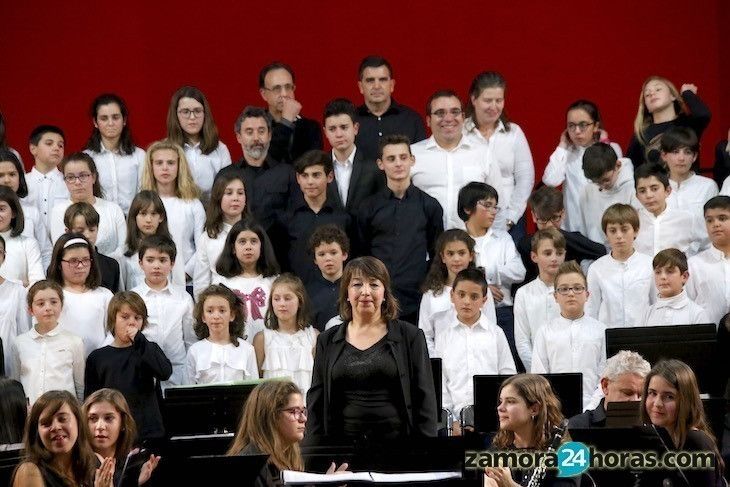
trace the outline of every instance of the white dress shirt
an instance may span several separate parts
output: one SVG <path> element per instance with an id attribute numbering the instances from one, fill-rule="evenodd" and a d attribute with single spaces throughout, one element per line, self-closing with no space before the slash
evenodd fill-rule
<path id="1" fill-rule="evenodd" d="M 730 196 L 730 176 L 728 176 L 723 182 L 722 186 L 719 193 L 721 195 Z"/>
<path id="2" fill-rule="evenodd" d="M 4 357 L 5 375 L 9 377 L 14 377 L 18 375 L 14 368 L 14 362 L 12 359 L 12 351 L 16 337 L 28 331 L 30 327 L 30 317 L 27 311 L 26 293 L 26 289 L 19 283 L 5 279 L 0 285 L 0 336 L 4 351 Z"/>
<path id="3" fill-rule="evenodd" d="M 523 131 L 517 124 L 510 122 L 510 127 L 508 132 L 500 119 L 495 131 L 487 140 L 474 125 L 473 120 L 470 118 L 465 121 L 464 127 L 467 134 L 487 147 L 489 160 L 496 162 L 500 169 L 502 181 L 501 187 L 499 188 L 500 202 L 503 209 L 498 213 L 495 225 L 500 229 L 507 219 L 516 223 L 525 212 L 527 201 L 534 186 L 535 173 L 533 160 L 528 142 Z"/>
<path id="4" fill-rule="evenodd" d="M 418 326 L 424 333 L 426 340 L 429 356 L 434 357 L 434 339 L 436 334 L 440 332 L 436 327 L 436 322 L 435 317 L 439 314 L 448 310 L 454 309 L 451 299 L 452 286 L 444 286 L 442 292 L 436 295 L 431 289 L 423 294 L 419 309 L 419 317 Z M 482 315 L 492 323 L 497 323 L 496 316 L 496 311 L 492 294 L 489 288 L 487 290 L 487 300 L 482 308 Z"/>
<path id="5" fill-rule="evenodd" d="M 204 229 L 199 239 L 199 245 L 196 250 L 194 271 L 193 278 L 193 284 L 194 296 L 197 297 L 206 288 L 210 285 L 213 280 L 213 276 L 218 276 L 215 268 L 218 259 L 223 250 L 224 244 L 233 225 L 223 223 L 221 231 L 216 238 L 211 238 Z"/>
<path id="6" fill-rule="evenodd" d="M 13 354 L 15 363 L 16 377 L 22 384 L 31 405 L 45 392 L 53 390 L 65 390 L 76 396 L 79 400 L 83 400 L 83 396 L 85 364 L 84 348 L 81 338 L 66 330 L 60 325 L 43 335 L 39 334 L 34 327 L 16 338 Z"/>
<path id="7" fill-rule="evenodd" d="M 135 253 L 131 256 L 123 256 L 120 263 L 121 279 L 125 289 L 130 290 L 138 286 L 144 281 L 145 275 L 139 263 L 138 253 Z M 182 258 L 176 258 L 174 265 L 168 278 L 175 286 L 186 286 L 184 264 Z"/>
<path id="8" fill-rule="evenodd" d="M 193 330 L 193 299 L 182 286 L 168 285 L 160 291 L 150 288 L 144 281 L 132 290 L 141 296 L 146 305 L 148 313 L 148 326 L 142 331 L 147 339 L 158 344 L 173 366 L 173 372 L 170 378 L 162 383 L 163 387 L 188 383 L 185 377 L 186 370 L 185 365 L 186 349 L 194 343 L 198 341 Z"/>
<path id="9" fill-rule="evenodd" d="M 86 356 L 95 350 L 105 345 L 108 306 L 113 294 L 106 288 L 100 287 L 81 293 L 64 290 L 64 299 L 63 308 L 59 320 L 61 327 L 80 337 L 83 341 Z"/>
<path id="10" fill-rule="evenodd" d="M 677 295 L 669 298 L 660 298 L 646 311 L 642 324 L 645 326 L 664 326 L 712 323 L 704 309 L 689 298 L 685 290 Z"/>
<path id="11" fill-rule="evenodd" d="M 26 181 L 28 188 L 28 195 L 25 199 L 27 203 L 37 207 L 44 221 L 46 228 L 50 230 L 51 212 L 57 203 L 63 202 L 69 198 L 69 193 L 62 174 L 56 167 L 45 175 L 34 167 L 31 171 L 26 174 Z"/>
<path id="12" fill-rule="evenodd" d="M 562 191 L 564 199 L 565 215 L 562 228 L 568 231 L 580 231 L 581 220 L 580 197 L 585 186 L 591 183 L 585 176 L 582 167 L 582 159 L 585 151 L 585 147 L 573 146 L 565 149 L 558 146 L 551 155 L 543 175 L 542 181 L 547 185 L 553 187 L 563 185 Z M 622 156 L 620 147 L 614 143 L 610 143 L 618 157 Z"/>
<path id="13" fill-rule="evenodd" d="M 10 237 L 11 231 L 5 232 L 0 232 L 0 236 L 5 240 L 5 250 L 6 254 L 4 262 L 0 266 L 0 275 L 4 277 L 21 283 L 26 286 L 29 286 L 40 280 L 46 279 L 38 244 L 34 238 L 26 236 L 22 234 L 15 237 Z"/>
<path id="14" fill-rule="evenodd" d="M 673 209 L 668 206 L 661 214 L 655 216 L 643 207 L 638 210 L 640 222 L 640 228 L 634 245 L 636 250 L 653 258 L 659 251 L 669 248 L 676 248 L 684 252 L 689 257 L 696 254 L 707 246 L 709 239 L 705 227 L 700 228 L 697 220 L 688 211 Z"/>
<path id="15" fill-rule="evenodd" d="M 258 379 L 259 377 L 255 353 L 253 346 L 242 339 L 238 337 L 238 346 L 234 346 L 231 342 L 225 345 L 214 344 L 207 338 L 197 342 L 190 347 L 187 356 L 187 373 L 188 381 L 192 384 L 206 384 L 235 381 Z"/>
<path id="16" fill-rule="evenodd" d="M 475 250 L 475 262 L 478 267 L 484 267 L 488 284 L 497 286 L 503 294 L 502 302 L 496 303 L 496 307 L 512 306 L 511 285 L 524 281 L 526 270 L 520 255 L 517 251 L 513 240 L 507 232 L 490 228 L 484 236 L 478 237 L 471 236 L 476 241 Z"/>
<path id="17" fill-rule="evenodd" d="M 580 199 L 579 206 L 581 214 L 580 227 L 578 231 L 591 240 L 608 245 L 607 238 L 602 228 L 602 218 L 606 209 L 616 203 L 629 204 L 637 210 L 642 207 L 636 196 L 633 174 L 633 166 L 631 160 L 627 158 L 620 158 L 622 164 L 614 187 L 602 191 L 597 184 L 590 182 L 584 186 Z"/>
<path id="18" fill-rule="evenodd" d="M 236 293 L 244 304 L 246 311 L 245 340 L 252 345 L 254 336 L 265 328 L 264 320 L 268 306 L 270 292 L 273 282 L 277 276 L 273 276 L 264 278 L 262 275 L 255 277 L 247 277 L 237 276 L 232 278 L 228 278 L 219 275 L 215 276 L 212 284 L 224 284 Z"/>
<path id="19" fill-rule="evenodd" d="M 442 375 L 443 407 L 451 411 L 457 417 L 463 407 L 474 403 L 473 390 L 473 375 L 494 374 L 511 375 L 516 373 L 516 367 L 505 335 L 502 329 L 482 315 L 473 326 L 466 325 L 459 321 L 456 312 L 450 311 L 438 315 L 438 328 L 442 331 L 435 338 L 435 356 L 442 358 Z"/>
<path id="20" fill-rule="evenodd" d="M 554 296 L 554 286 L 546 284 L 543 280 L 538 277 L 521 287 L 516 291 L 514 302 L 514 332 L 516 349 L 525 369 L 529 371 L 531 366 L 533 345 L 537 332 L 540 327 L 560 316 L 559 308 Z"/>
<path id="21" fill-rule="evenodd" d="M 183 265 L 185 273 L 190 276 L 194 276 L 195 255 L 205 223 L 205 211 L 201 201 L 197 199 L 187 200 L 175 197 L 161 197 L 167 214 L 168 229 L 177 249 L 176 263 L 179 259 Z"/>
<path id="22" fill-rule="evenodd" d="M 447 150 L 440 147 L 433 136 L 427 139 L 412 145 L 411 150 L 416 160 L 411 170 L 412 181 L 414 185 L 439 201 L 443 209 L 444 229 L 465 228 L 465 223 L 459 217 L 457 212 L 458 194 L 460 189 L 468 183 L 474 181 L 487 183 L 494 187 L 499 192 L 502 187 L 502 180 L 499 165 L 489 160 L 489 154 L 486 147 L 470 138 L 463 136 L 457 147 L 451 150 Z M 500 193 L 500 201 L 504 200 Z"/>
<path id="23" fill-rule="evenodd" d="M 215 150 L 208 154 L 203 154 L 198 143 L 191 145 L 185 142 L 184 149 L 186 158 L 194 180 L 203 193 L 205 199 L 208 199 L 216 174 L 224 167 L 231 165 L 232 161 L 228 148 L 223 142 L 219 142 Z"/>
<path id="24" fill-rule="evenodd" d="M 34 238 L 37 242 L 40 250 L 43 269 L 47 269 L 50 263 L 52 248 L 49 231 L 46 227 L 46 219 L 41 217 L 40 213 L 37 207 L 31 204 L 25 198 L 20 200 L 25 219 L 24 229 L 22 234 L 28 237 Z"/>
<path id="25" fill-rule="evenodd" d="M 126 215 L 128 213 L 131 202 L 139 190 L 142 171 L 144 167 L 145 151 L 136 146 L 132 154 L 123 154 L 119 151 L 110 151 L 100 142 L 101 152 L 96 152 L 88 149 L 84 152 L 92 157 L 95 163 L 104 199 L 118 204 Z"/>
<path id="26" fill-rule="evenodd" d="M 335 176 L 335 180 L 343 206 L 346 205 L 349 189 L 350 180 L 352 175 L 355 153 L 357 149 L 354 146 L 351 153 L 344 161 L 340 161 L 336 158 L 336 154 L 334 150 L 332 152 L 332 157 Z"/>
<path id="27" fill-rule="evenodd" d="M 589 295 L 585 311 L 590 316 L 604 324 L 609 328 L 640 326 L 643 322 L 643 317 L 655 299 L 654 275 L 651 257 L 636 251 L 625 261 L 616 260 L 611 254 L 601 257 L 590 266 L 587 277 Z"/>
<path id="28" fill-rule="evenodd" d="M 693 218 L 695 218 L 697 227 L 701 228 L 705 228 L 704 217 L 704 204 L 710 199 L 719 194 L 717 183 L 710 178 L 692 173 L 690 177 L 679 184 L 670 178 L 670 184 L 672 191 L 666 200 L 669 207 L 686 211 L 692 214 Z"/>
<path id="29" fill-rule="evenodd" d="M 600 380 L 600 374 L 604 371 L 606 359 L 605 338 L 605 325 L 584 314 L 580 319 L 570 320 L 561 316 L 546 324 L 538 330 L 533 351 L 531 373 L 583 373 L 583 402 L 584 408 L 588 405 L 594 392 Z"/>
<path id="30" fill-rule="evenodd" d="M 119 206 L 115 203 L 96 197 L 93 206 L 98 213 L 100 217 L 96 242 L 96 247 L 99 253 L 119 260 L 122 256 L 126 239 L 126 222 L 124 214 Z M 64 216 L 65 212 L 72 203 L 70 198 L 55 205 L 51 215 L 51 239 L 54 244 L 65 231 Z"/>
<path id="31" fill-rule="evenodd" d="M 709 322 L 718 323 L 730 310 L 730 258 L 714 246 L 711 247 L 688 260 L 689 278 L 685 286 L 688 297 L 705 310 L 708 316 Z"/>

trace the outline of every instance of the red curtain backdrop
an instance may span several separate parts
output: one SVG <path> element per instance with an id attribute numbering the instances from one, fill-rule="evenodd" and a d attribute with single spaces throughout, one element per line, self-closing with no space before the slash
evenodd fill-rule
<path id="1" fill-rule="evenodd" d="M 363 56 L 376 53 L 387 57 L 394 66 L 397 100 L 423 112 L 426 98 L 437 88 L 452 87 L 465 97 L 472 75 L 486 69 L 500 71 L 508 79 L 507 113 L 524 128 L 531 146 L 539 178 L 565 124 L 565 107 L 577 98 L 588 98 L 599 104 L 609 135 L 625 149 L 630 138 L 642 82 L 651 74 L 665 75 L 676 83 L 693 82 L 715 115 L 704 137 L 703 166 L 711 164 L 712 148 L 730 129 L 730 57 L 727 28 L 730 24 L 730 3 L 725 0 L 681 0 L 549 2 L 542 1 L 496 2 L 387 1 L 351 2 L 275 0 L 270 2 L 196 1 L 60 2 L 40 0 L 32 2 L 4 2 L 2 8 L 0 108 L 6 120 L 9 140 L 31 166 L 26 137 L 37 123 L 59 124 L 67 133 L 67 152 L 83 148 L 92 126 L 87 107 L 97 94 L 111 90 L 126 99 L 130 109 L 130 122 L 137 145 L 144 147 L 165 135 L 165 116 L 171 94 L 184 83 L 199 86 L 208 96 L 218 128 L 234 159 L 241 155 L 231 128 L 237 115 L 246 104 L 263 105 L 257 89 L 257 74 L 262 65 L 276 59 L 291 63 L 297 74 L 297 97 L 303 104 L 302 115 L 319 120 L 326 100 L 343 95 L 361 103 L 356 83 L 358 63 Z"/>

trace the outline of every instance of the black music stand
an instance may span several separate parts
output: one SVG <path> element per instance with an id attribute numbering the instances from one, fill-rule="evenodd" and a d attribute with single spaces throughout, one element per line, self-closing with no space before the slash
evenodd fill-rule
<path id="1" fill-rule="evenodd" d="M 443 419 L 442 416 L 443 403 L 442 388 L 442 358 L 430 358 L 430 361 L 434 384 L 435 398 L 436 396 L 437 423 L 440 424 Z"/>
<path id="2" fill-rule="evenodd" d="M 269 455 L 246 455 L 242 456 L 201 456 L 166 458 L 165 461 L 169 463 L 159 477 L 155 471 L 153 478 L 155 485 L 198 485 L 221 486 L 249 486 L 254 484 L 257 477 L 267 461 Z"/>
<path id="3" fill-rule="evenodd" d="M 640 408 L 643 401 L 623 401 L 619 402 L 611 402 L 606 405 L 606 427 L 611 428 L 629 428 L 642 425 L 640 414 Z"/>

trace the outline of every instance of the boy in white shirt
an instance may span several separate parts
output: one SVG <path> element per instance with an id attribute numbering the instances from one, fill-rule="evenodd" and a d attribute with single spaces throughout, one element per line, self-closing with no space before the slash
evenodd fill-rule
<path id="1" fill-rule="evenodd" d="M 531 372 L 540 374 L 545 373 L 582 373 L 583 397 L 584 409 L 590 402 L 593 394 L 599 383 L 600 373 L 604 369 L 606 360 L 605 339 L 605 325 L 587 315 L 584 311 L 585 304 L 589 294 L 586 288 L 586 278 L 578 264 L 571 260 L 561 265 L 555 279 L 555 297 L 560 309 L 560 316 L 545 325 L 538 330 L 533 351 Z"/>
<path id="2" fill-rule="evenodd" d="M 716 196 L 708 201 L 704 206 L 705 225 L 712 244 L 709 248 L 688 260 L 689 276 L 686 286 L 687 295 L 705 310 L 711 323 L 719 323 L 723 316 L 730 311 L 730 196 Z"/>
<path id="3" fill-rule="evenodd" d="M 580 198 L 581 225 L 580 232 L 591 240 L 602 243 L 607 244 L 606 238 L 600 224 L 602 216 L 607 208 L 613 204 L 620 203 L 629 204 L 637 208 L 641 206 L 636 198 L 633 180 L 633 166 L 631 160 L 627 158 L 618 158 L 612 147 L 606 143 L 598 142 L 587 148 L 584 153 L 582 160 L 583 174 L 592 182 L 583 188 Z"/>
<path id="4" fill-rule="evenodd" d="M 699 148 L 699 142 L 695 133 L 691 128 L 675 126 L 663 133 L 660 140 L 660 157 L 668 169 L 672 191 L 667 200 L 669 207 L 690 212 L 701 226 L 703 218 L 703 205 L 711 198 L 718 195 L 718 187 L 714 180 L 694 173 L 692 166 L 696 160 Z"/>
<path id="5" fill-rule="evenodd" d="M 524 281 L 526 270 L 512 238 L 506 231 L 493 228 L 495 218 L 500 209 L 497 205 L 499 201 L 497 189 L 487 184 L 479 182 L 470 182 L 460 189 L 458 196 L 458 215 L 465 223 L 466 230 L 475 241 L 475 265 L 484 269 L 490 290 L 494 298 L 496 309 L 497 324 L 504 330 L 516 363 L 521 369 L 521 364 L 515 347 L 513 305 L 511 290 L 512 285 Z"/>
<path id="6" fill-rule="evenodd" d="M 538 277 L 518 289 L 515 295 L 514 313 L 515 343 L 518 354 L 526 370 L 531 369 L 533 342 L 539 328 L 544 324 L 559 316 L 559 310 L 554 297 L 554 280 L 560 266 L 565 261 L 566 247 L 566 241 L 562 233 L 555 228 L 550 227 L 536 232 L 532 238 L 532 245 L 531 258 L 540 271 Z"/>
<path id="7" fill-rule="evenodd" d="M 69 198 L 68 190 L 62 173 L 57 167 L 64 156 L 65 137 L 63 131 L 58 127 L 50 125 L 40 125 L 33 130 L 29 138 L 29 150 L 34 159 L 34 166 L 26 175 L 26 181 L 28 189 L 27 203 L 35 205 L 38 209 L 45 225 L 46 229 L 50 229 L 50 223 L 51 211 L 56 204 Z"/>
<path id="8" fill-rule="evenodd" d="M 685 253 L 673 248 L 660 251 L 653 259 L 654 279 L 659 295 L 657 302 L 650 307 L 645 314 L 643 321 L 643 326 L 674 325 L 679 325 L 709 323 L 709 319 L 703 308 L 690 299 L 683 288 L 689 276 L 687 259 Z"/>
<path id="9" fill-rule="evenodd" d="M 690 256 L 695 254 L 706 245 L 707 235 L 706 230 L 698 228 L 697 220 L 687 211 L 671 208 L 667 205 L 667 200 L 672 191 L 666 169 L 657 164 L 646 163 L 636 168 L 634 176 L 637 197 L 643 207 L 639 209 L 640 230 L 635 243 L 636 250 L 653 258 L 656 253 L 666 248 L 677 248 Z"/>
<path id="10" fill-rule="evenodd" d="M 158 344 L 174 368 L 171 377 L 162 383 L 163 388 L 188 383 L 185 373 L 186 369 L 186 349 L 197 340 L 193 330 L 193 300 L 184 287 L 175 285 L 170 282 L 170 276 L 177 254 L 174 242 L 169 237 L 153 235 L 142 240 L 139 250 L 139 263 L 145 275 L 144 281 L 133 289 L 144 301 L 148 311 L 148 325 L 142 331 L 146 338 Z"/>
<path id="11" fill-rule="evenodd" d="M 459 272 L 455 279 L 451 293 L 451 298 L 454 309 L 442 312 L 436 319 L 442 332 L 435 336 L 435 356 L 442 358 L 442 373 L 443 407 L 451 411 L 457 419 L 462 408 L 474 403 L 473 390 L 473 376 L 487 374 L 511 375 L 516 373 L 516 367 L 504 333 L 501 328 L 490 322 L 481 310 L 487 299 L 488 284 L 482 270 L 474 268 L 468 268 Z M 454 429 L 459 432 L 459 423 L 455 420 Z"/>
<path id="12" fill-rule="evenodd" d="M 586 310 L 587 314 L 610 328 L 640 325 L 647 310 L 654 299 L 654 291 L 652 287 L 652 272 L 651 257 L 637 252 L 633 244 L 640 229 L 638 214 L 634 208 L 626 204 L 614 204 L 605 211 L 601 221 L 602 228 L 605 233 L 611 252 L 595 261 L 589 269 L 587 281 L 589 294 Z"/>

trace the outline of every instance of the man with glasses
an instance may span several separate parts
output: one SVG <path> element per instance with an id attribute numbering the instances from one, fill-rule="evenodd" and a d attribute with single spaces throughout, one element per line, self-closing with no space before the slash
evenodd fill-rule
<path id="1" fill-rule="evenodd" d="M 426 105 L 426 121 L 432 132 L 432 137 L 412 145 L 411 149 L 416 162 L 411 172 L 413 184 L 440 202 L 444 212 L 444 229 L 465 228 L 465 224 L 459 216 L 457 210 L 458 191 L 469 182 L 474 181 L 486 183 L 496 188 L 501 187 L 501 175 L 498 165 L 490 159 L 486 146 L 472 142 L 463 135 L 464 115 L 462 104 L 455 92 L 451 90 L 439 90 L 430 97 Z"/>
<path id="2" fill-rule="evenodd" d="M 261 96 L 268 104 L 268 109 L 273 119 L 272 135 L 270 153 L 275 160 L 292 163 L 305 152 L 312 149 L 322 149 L 323 145 L 319 124 L 313 120 L 299 116 L 302 106 L 295 98 L 295 77 L 292 68 L 286 64 L 279 62 L 274 62 L 263 67 L 259 75 L 259 89 Z"/>
<path id="3" fill-rule="evenodd" d="M 374 160 L 378 157 L 379 147 L 383 137 L 397 134 L 407 136 L 412 143 L 418 142 L 427 138 L 422 118 L 412 109 L 395 101 L 391 96 L 394 90 L 395 82 L 391 65 L 386 59 L 378 56 L 368 56 L 361 61 L 358 72 L 358 88 L 364 99 L 364 104 L 357 108 L 357 121 L 359 125 L 359 131 L 356 138 L 356 145 L 368 159 Z"/>

